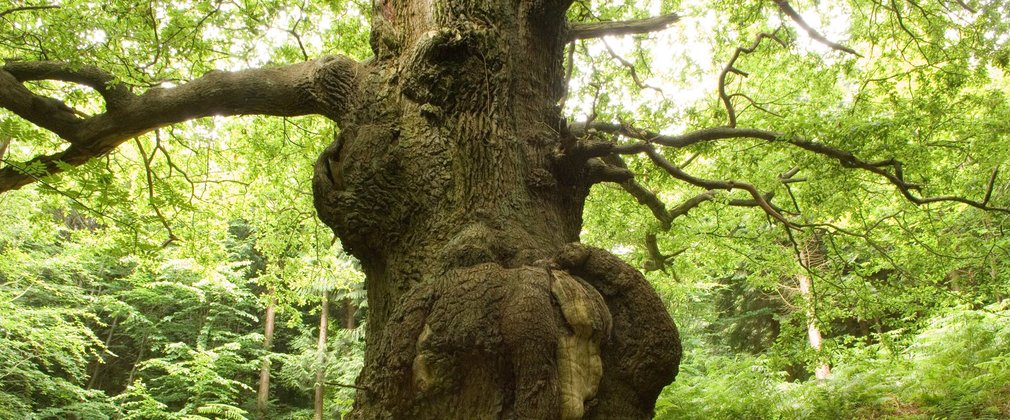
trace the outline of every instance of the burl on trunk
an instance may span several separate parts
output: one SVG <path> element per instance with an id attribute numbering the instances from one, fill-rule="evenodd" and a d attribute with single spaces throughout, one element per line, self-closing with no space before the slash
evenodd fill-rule
<path id="1" fill-rule="evenodd" d="M 320 216 L 338 234 L 347 251 L 360 259 L 367 275 L 369 310 L 365 366 L 357 382 L 360 389 L 351 418 L 528 418 L 533 419 L 650 418 L 660 390 L 675 378 L 681 354 L 678 332 L 660 300 L 641 274 L 608 252 L 578 244 L 584 201 L 592 184 L 601 180 L 561 115 L 558 102 L 564 90 L 563 60 L 568 2 L 545 0 L 377 0 L 371 42 L 376 58 L 353 69 L 354 77 L 333 77 L 334 85 L 316 91 L 340 92 L 339 113 L 340 134 L 318 159 L 314 177 L 315 203 Z"/>

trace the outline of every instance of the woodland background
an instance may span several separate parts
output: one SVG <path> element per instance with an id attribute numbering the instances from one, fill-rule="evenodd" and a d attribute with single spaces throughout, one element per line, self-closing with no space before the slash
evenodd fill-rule
<path id="1" fill-rule="evenodd" d="M 314 390 L 325 388 L 324 415 L 332 418 L 350 409 L 363 350 L 364 278 L 311 208 L 311 163 L 335 133 L 323 118 L 207 118 L 160 129 L 83 166 L 0 197 L 0 418 L 305 418 L 313 415 Z M 874 174 L 846 169 L 823 157 L 757 140 L 703 143 L 668 151 L 666 157 L 710 178 L 746 180 L 775 195 L 783 210 L 811 225 L 791 232 L 757 209 L 732 205 L 735 194 L 719 193 L 665 225 L 613 183 L 596 186 L 585 211 L 583 242 L 611 250 L 644 270 L 680 327 L 686 355 L 676 382 L 665 389 L 657 406 L 657 418 L 1010 418 L 1010 221 L 1007 213 L 945 202 L 916 206 Z M 708 126 L 727 118 L 718 93 L 719 76 L 738 48 L 751 46 L 758 33 L 776 34 L 734 63 L 749 75 L 729 74 L 723 86 L 734 95 L 739 121 L 824 140 L 868 158 L 901 158 L 907 179 L 923 183 L 932 194 L 963 196 L 1010 208 L 1010 177 L 999 171 L 1010 150 L 1010 80 L 1007 75 L 1010 7 L 1003 0 L 793 3 L 809 23 L 860 53 L 859 57 L 813 41 L 768 1 L 579 2 L 570 12 L 574 20 L 619 20 L 679 11 L 684 19 L 663 33 L 572 43 L 571 88 L 566 107 L 575 120 L 634 120 L 637 127 L 667 133 Z M 133 86 L 170 86 L 213 70 L 288 63 L 335 53 L 368 58 L 368 2 L 240 0 L 196 1 L 64 1 L 57 4 L 21 1 L 0 5 L 0 58 L 61 60 L 99 65 Z M 0 109 L 0 155 L 8 166 L 60 146 L 52 136 Z M 643 158 L 627 158 L 640 183 L 672 207 L 705 191 L 669 178 Z M 75 85 L 46 82 L 32 86 L 85 110 L 97 111 L 96 95 Z M 264 325 L 269 310 L 276 313 L 276 330 L 267 346 Z M 268 395 L 257 390 L 263 369 L 271 376 Z M 810 342 L 813 329 L 822 337 L 819 349 Z"/>

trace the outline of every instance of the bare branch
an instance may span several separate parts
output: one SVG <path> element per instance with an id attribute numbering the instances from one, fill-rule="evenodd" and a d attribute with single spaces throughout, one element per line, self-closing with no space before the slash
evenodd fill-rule
<path id="1" fill-rule="evenodd" d="M 660 252 L 658 245 L 656 235 L 655 233 L 648 233 L 645 240 L 648 259 L 644 262 L 643 267 L 644 271 L 651 271 L 662 270 L 665 274 L 667 265 L 669 264 L 672 259 L 686 251 L 689 248 L 684 248 L 667 255 Z"/>
<path id="2" fill-rule="evenodd" d="M 961 0 L 956 0 L 956 4 L 957 3 L 963 8 L 969 12 L 974 14 L 978 11 L 974 8 L 969 6 L 965 1 Z"/>
<path id="3" fill-rule="evenodd" d="M 0 68 L 0 106 L 41 127 L 53 132 L 71 144 L 65 150 L 51 155 L 35 157 L 22 165 L 15 165 L 0 169 L 0 192 L 18 188 L 34 181 L 35 177 L 25 173 L 25 167 L 41 165 L 50 174 L 63 170 L 57 162 L 74 166 L 108 153 L 125 141 L 163 126 L 197 118 L 215 115 L 259 114 L 281 116 L 321 114 L 338 121 L 352 99 L 359 65 L 346 57 L 326 57 L 283 67 L 245 70 L 236 72 L 216 71 L 175 88 L 154 88 L 138 96 L 115 84 L 107 73 L 89 67 L 78 69 L 55 63 L 12 63 Z M 106 97 L 107 112 L 91 117 L 84 118 L 60 101 L 33 93 L 21 83 L 28 80 L 63 80 L 92 86 Z"/>
<path id="4" fill-rule="evenodd" d="M 805 178 L 794 178 L 795 175 L 800 171 L 800 167 L 792 167 L 789 171 L 779 174 L 778 177 L 779 181 L 784 184 L 788 187 L 788 184 L 804 182 L 808 180 Z"/>
<path id="5" fill-rule="evenodd" d="M 665 29 L 680 20 L 680 16 L 675 13 L 644 19 L 624 21 L 586 23 L 570 23 L 567 33 L 568 40 L 596 38 L 613 35 L 625 35 L 640 34 L 658 31 Z"/>
<path id="6" fill-rule="evenodd" d="M 178 237 L 174 233 L 169 222 L 158 206 L 155 199 L 154 186 L 155 176 L 152 169 L 151 164 L 155 156 L 156 149 L 148 156 L 140 140 L 134 139 L 136 145 L 139 149 L 145 170 L 149 205 L 153 208 L 159 221 L 166 230 L 168 236 L 166 240 L 162 245 L 163 249 L 172 243 L 178 241 Z"/>
<path id="7" fill-rule="evenodd" d="M 800 171 L 800 167 L 794 167 L 789 170 L 785 172 L 778 175 L 779 179 L 785 180 L 786 179 L 791 179 Z"/>
<path id="8" fill-rule="evenodd" d="M 61 7 L 57 5 L 41 5 L 39 6 L 26 6 L 16 7 L 9 9 L 0 12 L 0 18 L 13 13 L 23 11 L 37 10 L 50 9 L 55 9 Z"/>
<path id="9" fill-rule="evenodd" d="M 620 186 L 641 204 L 649 208 L 652 213 L 660 222 L 663 230 L 670 229 L 674 219 L 685 215 L 694 208 L 707 201 L 712 201 L 716 196 L 717 190 L 710 190 L 691 198 L 671 210 L 667 210 L 664 204 L 657 195 L 640 184 L 632 178 L 618 181 Z M 627 170 L 625 162 L 618 155 L 606 155 L 601 158 L 604 162 L 615 167 Z M 736 207 L 760 207 L 760 203 L 756 200 L 750 199 L 734 199 L 729 201 L 728 205 Z M 774 209 L 783 214 L 782 210 L 770 203 L 773 193 L 767 193 L 762 195 L 765 201 Z M 639 152 L 644 152 L 652 147 L 644 143 L 639 143 L 643 149 Z"/>
<path id="10" fill-rule="evenodd" d="M 779 138 L 780 134 L 764 130 L 744 128 L 718 127 L 703 129 L 676 136 L 669 136 L 646 130 L 639 129 L 626 124 L 622 124 L 603 122 L 593 122 L 588 128 L 611 134 L 618 134 L 631 138 L 643 140 L 647 142 L 670 147 L 681 148 L 702 142 L 738 138 L 753 138 L 773 141 Z M 572 127 L 581 127 L 577 123 Z"/>
<path id="11" fill-rule="evenodd" d="M 763 32 L 758 34 L 753 44 L 748 47 L 738 47 L 721 73 L 718 80 L 718 92 L 721 99 L 728 114 L 728 127 L 735 127 L 737 118 L 735 109 L 731 101 L 732 97 L 726 91 L 726 82 L 727 76 L 731 73 L 746 77 L 750 74 L 735 67 L 735 63 L 739 58 L 741 54 L 749 54 L 754 52 L 764 39 L 770 39 L 785 47 L 785 43 L 773 33 L 765 33 Z"/>
<path id="12" fill-rule="evenodd" d="M 988 182 L 986 192 L 982 202 L 980 203 L 983 205 L 987 205 L 991 198 L 997 176 L 998 176 L 999 168 L 997 167 L 992 173 Z M 2 153 L 0 153 L 0 156 L 2 156 Z"/>
<path id="13" fill-rule="evenodd" d="M 632 196 L 641 204 L 649 208 L 653 214 L 661 223 L 664 230 L 668 230 L 675 216 L 670 213 L 660 199 L 654 193 L 635 181 L 632 177 L 620 183 L 621 187 Z M 613 155 L 603 157 L 604 161 L 614 166 L 627 170 L 627 165 L 619 156 Z"/>
<path id="14" fill-rule="evenodd" d="M 566 70 L 564 82 L 563 86 L 565 86 L 562 96 L 558 102 L 558 107 L 563 110 L 570 95 L 570 84 L 573 74 L 575 66 L 575 55 L 576 45 L 574 41 L 568 43 L 567 49 Z"/>
<path id="15" fill-rule="evenodd" d="M 808 24 L 798 12 L 785 0 L 773 0 L 782 12 L 788 16 L 799 26 L 806 31 L 811 38 L 833 49 L 851 54 L 861 58 L 862 56 L 854 50 L 850 48 L 829 40 Z"/>
<path id="16" fill-rule="evenodd" d="M 326 382 L 326 385 L 330 386 L 334 386 L 342 388 L 346 388 L 369 391 L 370 389 L 368 387 L 346 384 L 334 382 Z"/>
<path id="17" fill-rule="evenodd" d="M 708 201 L 714 200 L 718 191 L 713 189 L 700 194 L 689 199 L 673 209 L 669 212 L 673 219 L 685 215 L 691 210 Z M 753 199 L 732 199 L 727 204 L 734 207 L 760 207 L 761 203 Z M 762 195 L 762 198 L 774 209 L 780 213 L 785 213 L 783 210 L 771 203 L 771 199 L 775 196 L 770 192 Z"/>
<path id="18" fill-rule="evenodd" d="M 771 143 L 782 142 L 836 160 L 842 167 L 859 169 L 879 175 L 895 186 L 906 199 L 917 205 L 941 202 L 955 202 L 965 204 L 982 210 L 1002 212 L 1010 214 L 1010 209 L 990 206 L 989 201 L 998 171 L 994 170 L 988 185 L 985 199 L 981 202 L 955 196 L 939 196 L 923 197 L 917 196 L 912 192 L 922 190 L 920 185 L 906 181 L 903 174 L 902 163 L 894 158 L 874 162 L 860 159 L 850 152 L 819 143 L 767 130 L 729 127 L 719 127 L 699 130 L 678 136 L 666 136 L 650 131 L 640 130 L 624 124 L 597 122 L 589 124 L 590 128 L 605 132 L 643 140 L 648 144 L 643 146 L 651 157 L 656 154 L 649 144 L 656 144 L 673 147 L 685 147 L 699 142 L 741 138 L 763 140 Z M 800 182 L 798 179 L 790 182 Z"/>
<path id="19" fill-rule="evenodd" d="M 638 154 L 644 152 L 649 147 L 648 143 L 642 142 L 620 145 L 607 141 L 597 140 L 599 141 L 581 141 L 576 144 L 572 150 L 566 152 L 567 156 L 576 161 L 580 159 L 586 159 L 611 155 Z"/>
<path id="20" fill-rule="evenodd" d="M 691 210 L 697 207 L 703 203 L 715 199 L 716 190 L 709 190 L 687 200 L 669 212 L 673 218 L 679 217 L 687 214 Z"/>
<path id="21" fill-rule="evenodd" d="M 653 149 L 650 149 L 645 152 L 659 167 L 665 170 L 675 178 L 703 188 L 731 191 L 734 189 L 741 189 L 747 191 L 752 197 L 758 206 L 770 216 L 784 225 L 791 228 L 795 228 L 794 224 L 783 216 L 777 209 L 768 202 L 764 195 L 759 192 L 756 187 L 748 183 L 732 180 L 727 181 L 721 180 L 709 180 L 700 178 L 690 175 L 673 165 Z"/>
<path id="22" fill-rule="evenodd" d="M 627 68 L 635 84 L 641 89 L 651 89 L 657 92 L 662 96 L 665 97 L 664 93 L 660 88 L 649 85 L 642 81 L 637 72 L 633 63 L 628 61 L 616 53 L 604 39 L 603 41 L 604 45 L 611 56 L 626 68 Z"/>

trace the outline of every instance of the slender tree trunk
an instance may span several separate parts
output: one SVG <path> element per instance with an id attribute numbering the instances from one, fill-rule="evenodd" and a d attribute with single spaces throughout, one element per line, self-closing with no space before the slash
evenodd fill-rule
<path id="1" fill-rule="evenodd" d="M 257 416 L 261 419 L 268 419 L 268 414 L 270 379 L 270 360 L 268 355 L 264 359 L 261 366 L 259 384 L 257 396 Z M 265 311 L 264 328 L 264 350 L 269 354 L 271 350 L 274 332 L 275 320 L 275 300 L 273 290 L 269 290 L 269 300 Z"/>
<path id="2" fill-rule="evenodd" d="M 319 331 L 319 337 L 317 345 L 317 362 L 314 399 L 314 420 L 323 420 L 325 392 L 326 366 L 327 335 L 329 316 L 329 292 L 324 292 L 322 298 L 322 302 Z"/>
<path id="3" fill-rule="evenodd" d="M 804 273 L 797 276 L 800 292 L 804 299 L 807 308 L 806 313 L 808 340 L 811 347 L 820 355 L 823 341 L 821 332 L 816 322 L 816 314 L 815 310 L 816 302 L 816 298 L 812 290 L 812 285 L 810 277 Z M 827 379 L 830 375 L 830 367 L 826 362 L 820 361 L 815 369 L 815 377 L 818 379 Z"/>
<path id="4" fill-rule="evenodd" d="M 525 418 L 540 419 L 651 419 L 656 398 L 677 373 L 681 350 L 678 333 L 662 301 L 640 273 L 610 253 L 579 244 L 583 206 L 592 185 L 606 178 L 605 164 L 593 155 L 590 139 L 575 138 L 560 112 L 559 101 L 565 89 L 563 58 L 567 39 L 565 17 L 570 0 L 379 0 L 374 2 L 371 44 L 376 57 L 356 71 L 351 87 L 334 77 L 333 90 L 352 98 L 339 113 L 340 136 L 317 159 L 313 184 L 317 214 L 338 234 L 345 249 L 359 259 L 365 272 L 368 301 L 365 364 L 356 384 L 359 389 L 351 419 Z"/>
<path id="5" fill-rule="evenodd" d="M 357 306 L 355 305 L 351 299 L 345 299 L 343 303 L 344 309 L 344 321 L 342 325 L 344 329 L 352 329 L 356 328 L 355 314 L 357 310 Z"/>
<path id="6" fill-rule="evenodd" d="M 146 343 L 149 336 L 145 335 L 140 344 L 137 356 L 135 361 L 131 369 L 127 379 L 127 384 L 132 385 L 139 365 L 144 359 L 145 354 L 146 350 Z"/>
<path id="7" fill-rule="evenodd" d="M 816 379 L 827 379 L 830 375 L 830 365 L 823 360 L 822 349 L 823 339 L 820 329 L 817 324 L 817 315 L 816 310 L 817 302 L 812 280 L 808 273 L 802 273 L 796 276 L 800 293 L 805 302 L 808 339 L 809 344 L 815 351 L 819 361 L 814 371 Z M 799 253 L 800 264 L 810 272 L 824 265 L 826 260 L 821 249 L 821 241 L 815 236 L 806 242 Z"/>

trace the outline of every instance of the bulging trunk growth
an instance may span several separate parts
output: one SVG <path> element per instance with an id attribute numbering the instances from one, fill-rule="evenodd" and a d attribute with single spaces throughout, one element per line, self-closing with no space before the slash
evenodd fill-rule
<path id="1" fill-rule="evenodd" d="M 658 392 L 675 377 L 680 357 L 679 334 L 659 298 L 637 271 L 605 251 L 578 244 L 584 200 L 597 177 L 569 131 L 557 103 L 564 90 L 563 59 L 567 2 L 543 0 L 424 1 L 378 0 L 374 9 L 372 45 L 376 58 L 356 68 L 351 85 L 336 77 L 330 90 L 341 92 L 340 134 L 318 159 L 314 179 L 315 201 L 320 217 L 335 230 L 347 250 L 360 259 L 365 271 L 369 305 L 365 366 L 356 384 L 360 388 L 352 418 L 650 418 Z"/>

